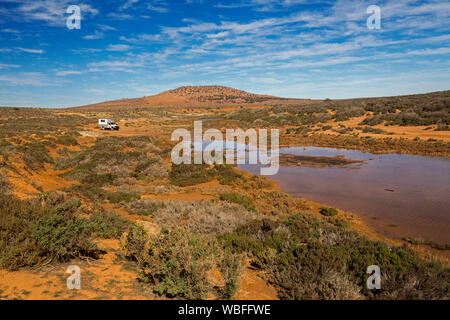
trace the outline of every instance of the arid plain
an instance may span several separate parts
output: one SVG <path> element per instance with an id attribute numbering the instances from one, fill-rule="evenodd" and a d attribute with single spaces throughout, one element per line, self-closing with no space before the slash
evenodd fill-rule
<path id="1" fill-rule="evenodd" d="M 420 230 L 407 227 L 408 217 L 402 217 L 405 224 L 383 220 L 382 214 L 366 217 L 355 211 L 331 207 L 308 197 L 290 195 L 276 179 L 251 174 L 242 168 L 224 165 L 172 165 L 170 153 L 176 142 L 170 140 L 171 134 L 177 127 L 192 130 L 194 120 L 203 120 L 203 128 L 280 129 L 280 147 L 302 146 L 356 150 L 378 154 L 405 154 L 448 161 L 450 153 L 449 113 L 450 91 L 408 96 L 343 100 L 326 100 L 290 99 L 254 94 L 219 86 L 177 88 L 155 96 L 114 101 L 66 109 L 0 108 L 0 298 L 7 299 L 314 299 L 448 299 L 450 239 L 421 238 Z M 303 155 L 281 155 L 281 165 L 296 167 L 334 169 L 350 164 L 353 159 L 339 156 Z M 383 290 L 374 294 L 365 287 L 367 265 L 380 265 L 385 274 Z M 82 290 L 67 290 L 68 265 L 80 265 L 82 277 Z M 114 119 L 120 126 L 120 131 L 103 131 L 96 126 L 99 118 Z M 448 208 L 436 219 L 448 216 Z M 396 193 L 388 188 L 382 192 Z"/>

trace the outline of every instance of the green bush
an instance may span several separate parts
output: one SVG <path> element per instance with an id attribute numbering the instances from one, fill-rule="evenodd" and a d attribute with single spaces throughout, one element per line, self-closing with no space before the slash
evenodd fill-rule
<path id="1" fill-rule="evenodd" d="M 0 193 L 5 194 L 9 192 L 11 190 L 11 186 L 8 179 L 6 170 L 0 170 Z"/>
<path id="2" fill-rule="evenodd" d="M 22 267 L 38 264 L 42 259 L 39 255 L 39 249 L 36 243 L 29 237 L 37 221 L 43 216 L 50 213 L 50 209 L 42 208 L 39 204 L 26 201 L 21 201 L 5 194 L 0 194 L 0 267 L 11 270 L 16 270 Z"/>
<path id="3" fill-rule="evenodd" d="M 6 195 L 0 195 L 0 268 L 15 270 L 27 266 L 31 266 L 50 261 L 58 261 L 62 262 L 79 257 L 97 257 L 101 252 L 91 240 L 95 237 L 106 238 L 120 238 L 123 233 L 129 229 L 132 223 L 112 213 L 94 213 L 88 218 L 78 218 L 71 213 L 79 207 L 79 199 L 65 200 L 65 194 L 58 192 L 50 192 L 45 194 L 39 199 L 22 201 Z M 40 202 L 45 199 L 44 207 Z"/>
<path id="4" fill-rule="evenodd" d="M 241 174 L 234 171 L 233 172 L 233 167 L 230 165 L 216 165 L 214 169 L 216 170 L 216 174 L 218 178 L 219 183 L 223 185 L 237 185 L 246 181 L 245 177 Z"/>
<path id="5" fill-rule="evenodd" d="M 223 193 L 219 195 L 221 200 L 239 204 L 243 206 L 245 208 L 250 211 L 256 212 L 256 210 L 253 206 L 253 200 L 251 197 L 244 195 L 236 193 Z"/>
<path id="6" fill-rule="evenodd" d="M 115 192 L 113 193 L 109 193 L 108 196 L 108 200 L 112 203 L 130 202 L 131 200 L 135 199 L 139 199 L 140 197 L 139 195 L 130 193 L 122 192 Z"/>
<path id="7" fill-rule="evenodd" d="M 81 203 L 80 199 L 76 198 L 74 198 L 70 200 L 63 203 L 55 208 L 56 212 L 56 213 L 61 214 L 61 213 L 68 214 L 74 214 L 81 205 Z"/>
<path id="8" fill-rule="evenodd" d="M 169 176 L 171 184 L 182 187 L 194 185 L 211 181 L 214 177 L 214 172 L 208 169 L 206 165 L 188 164 L 183 164 L 177 165 L 173 164 Z"/>
<path id="9" fill-rule="evenodd" d="M 39 255 L 58 261 L 67 261 L 72 258 L 76 257 L 85 256 L 96 257 L 100 251 L 96 245 L 90 240 L 90 236 L 93 230 L 86 219 L 72 218 L 67 218 L 63 216 L 45 216 L 38 221 L 31 233 L 31 238 L 37 245 L 39 249 Z"/>
<path id="10" fill-rule="evenodd" d="M 209 285 L 208 281 L 206 277 L 206 272 L 211 268 L 212 258 L 214 251 L 214 244 L 206 238 L 192 235 L 181 230 L 173 231 L 164 230 L 156 237 L 152 239 L 150 249 L 148 254 L 141 240 L 139 247 L 140 251 L 133 257 L 140 263 L 141 271 L 141 280 L 151 284 L 155 293 L 173 298 L 177 297 L 191 300 L 194 299 L 205 299 L 208 291 Z"/>
<path id="11" fill-rule="evenodd" d="M 160 209 L 166 207 L 164 203 L 165 202 L 155 200 L 154 202 L 146 201 L 145 200 L 145 205 L 139 205 L 139 202 L 133 202 L 131 205 L 129 213 L 144 216 L 151 216 L 155 213 Z"/>
<path id="12" fill-rule="evenodd" d="M 78 145 L 77 139 L 74 137 L 70 135 L 65 135 L 57 137 L 56 141 L 55 141 L 57 144 L 69 146 L 74 146 Z"/>
<path id="13" fill-rule="evenodd" d="M 77 184 L 72 186 L 67 189 L 66 190 L 70 192 L 74 192 L 81 195 L 93 200 L 103 200 L 107 199 L 108 195 L 106 191 L 101 188 L 91 184 Z"/>
<path id="14" fill-rule="evenodd" d="M 140 267 L 144 266 L 145 260 L 149 253 L 149 249 L 147 247 L 148 238 L 148 234 L 145 229 L 141 226 L 135 225 L 131 225 L 127 233 L 126 240 L 125 245 L 124 243 L 125 256 L 129 259 L 137 262 Z"/>
<path id="15" fill-rule="evenodd" d="M 361 129 L 361 130 L 363 133 L 367 133 L 382 134 L 386 134 L 388 133 L 384 130 L 378 128 L 374 128 L 366 126 Z"/>
<path id="16" fill-rule="evenodd" d="M 50 163 L 50 164 L 54 163 L 54 159 L 50 156 L 49 152 L 43 143 L 37 142 L 27 143 L 22 146 L 17 146 L 17 151 L 23 154 L 23 159 L 25 163 L 26 167 L 34 171 L 38 170 L 43 168 L 45 163 Z"/>
<path id="17" fill-rule="evenodd" d="M 261 268 L 267 274 L 268 279 L 277 289 L 279 297 L 283 299 L 444 299 L 448 296 L 448 285 L 450 278 L 450 270 L 435 263 L 429 263 L 420 259 L 411 251 L 404 248 L 393 247 L 381 242 L 373 242 L 355 232 L 346 230 L 332 219 L 328 219 L 331 223 L 308 214 L 291 215 L 283 224 L 268 220 L 256 220 L 239 227 L 231 234 L 217 236 L 223 246 L 235 253 L 249 253 L 253 258 L 251 263 L 255 267 Z M 383 283 L 382 290 L 372 292 L 366 288 L 367 275 L 366 270 L 369 265 L 377 265 L 382 269 Z"/>
<path id="18" fill-rule="evenodd" d="M 232 299 L 238 288 L 238 278 L 242 269 L 242 262 L 243 260 L 241 255 L 233 254 L 230 250 L 226 250 L 222 259 L 220 262 L 220 268 L 223 275 L 225 283 L 224 287 L 220 290 L 220 294 L 221 294 L 220 298 L 225 299 Z"/>
<path id="19" fill-rule="evenodd" d="M 101 238 L 114 238 L 119 239 L 122 235 L 125 232 L 129 229 L 132 224 L 130 221 L 122 218 L 118 215 L 114 213 L 110 212 L 101 212 L 99 213 L 92 214 L 89 218 L 90 227 L 92 227 L 92 230 L 95 235 Z"/>
<path id="20" fill-rule="evenodd" d="M 95 174 L 89 173 L 88 175 L 83 178 L 82 178 L 81 182 L 87 184 L 91 184 L 99 186 L 102 186 L 106 184 L 111 184 L 117 177 L 117 176 L 110 173 L 102 174 Z"/>
<path id="21" fill-rule="evenodd" d="M 338 210 L 334 208 L 330 207 L 323 207 L 321 208 L 320 209 L 320 213 L 325 216 L 334 216 L 338 214 Z"/>

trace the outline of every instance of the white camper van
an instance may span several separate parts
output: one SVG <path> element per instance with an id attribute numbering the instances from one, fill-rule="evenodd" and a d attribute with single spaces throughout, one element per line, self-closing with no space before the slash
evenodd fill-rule
<path id="1" fill-rule="evenodd" d="M 115 124 L 114 120 L 108 119 L 99 119 L 98 122 L 98 126 L 103 130 L 119 130 L 119 126 L 116 124 Z"/>

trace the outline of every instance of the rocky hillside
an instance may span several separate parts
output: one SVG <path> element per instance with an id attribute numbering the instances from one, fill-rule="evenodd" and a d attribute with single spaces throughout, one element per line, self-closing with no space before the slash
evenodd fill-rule
<path id="1" fill-rule="evenodd" d="M 308 100 L 290 99 L 282 98 L 266 95 L 253 94 L 248 92 L 232 88 L 221 86 L 184 86 L 179 88 L 163 92 L 156 95 L 132 99 L 122 99 L 78 107 L 75 108 L 90 110 L 111 109 L 118 109 L 150 107 L 169 106 L 175 107 L 178 106 L 182 107 L 209 106 L 252 106 L 274 104 L 285 102 L 293 102 L 306 101 Z"/>

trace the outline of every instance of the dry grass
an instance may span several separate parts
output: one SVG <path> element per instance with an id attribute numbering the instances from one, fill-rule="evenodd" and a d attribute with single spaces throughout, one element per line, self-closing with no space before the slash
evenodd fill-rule
<path id="1" fill-rule="evenodd" d="M 161 225 L 172 228 L 178 228 L 182 226 L 188 231 L 209 234 L 219 234 L 232 232 L 236 227 L 253 219 L 257 216 L 254 213 L 250 212 L 240 205 L 232 203 L 224 202 L 219 203 L 211 201 L 188 202 L 179 200 L 169 200 L 163 202 L 159 200 L 149 199 L 133 200 L 128 207 L 131 212 L 137 214 L 140 212 L 150 212 L 152 216 L 152 221 L 156 222 Z"/>
<path id="2" fill-rule="evenodd" d="M 7 173 L 5 169 L 1 169 L 0 172 L 0 193 L 5 194 L 9 193 L 11 189 L 11 186 L 9 182 Z"/>

